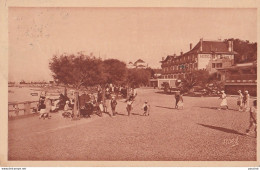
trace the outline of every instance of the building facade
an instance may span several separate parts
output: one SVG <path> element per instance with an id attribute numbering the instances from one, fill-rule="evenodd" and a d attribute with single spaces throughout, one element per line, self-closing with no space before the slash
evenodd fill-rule
<path id="1" fill-rule="evenodd" d="M 220 72 L 221 78 L 221 79 L 224 83 L 225 87 L 225 91 L 229 94 L 237 94 L 237 91 L 240 90 L 243 92 L 243 91 L 248 90 L 250 95 L 256 96 L 257 94 L 257 65 L 256 60 L 255 62 L 239 64 L 237 64 L 233 66 L 228 68 L 218 69 L 219 74 Z"/>
<path id="2" fill-rule="evenodd" d="M 209 41 L 201 39 L 200 40 L 193 49 L 192 44 L 190 44 L 190 51 L 185 53 L 181 53 L 179 56 L 175 55 L 168 55 L 165 59 L 163 58 L 161 62 L 162 72 L 162 77 L 166 79 L 176 79 L 185 78 L 185 75 L 195 70 L 205 69 L 211 73 L 217 72 L 217 69 L 222 68 L 226 68 L 231 67 L 234 63 L 234 55 L 237 53 L 233 51 L 233 42 L 229 41 L 228 43 L 221 41 Z"/>
<path id="3" fill-rule="evenodd" d="M 141 59 L 138 59 L 138 60 L 134 62 L 135 63 L 130 62 L 127 64 L 127 68 L 131 69 L 135 68 L 139 69 L 143 69 L 148 68 L 148 64 Z"/>

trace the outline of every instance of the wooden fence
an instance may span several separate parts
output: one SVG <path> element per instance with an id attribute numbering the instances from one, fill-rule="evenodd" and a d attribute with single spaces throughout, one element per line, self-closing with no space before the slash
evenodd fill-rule
<path id="1" fill-rule="evenodd" d="M 38 101 L 26 101 L 24 102 L 9 102 L 8 105 L 8 115 L 9 119 L 11 117 L 26 115 L 28 115 L 34 113 L 36 113 L 37 111 L 37 107 Z M 36 112 L 35 111 L 36 108 Z"/>

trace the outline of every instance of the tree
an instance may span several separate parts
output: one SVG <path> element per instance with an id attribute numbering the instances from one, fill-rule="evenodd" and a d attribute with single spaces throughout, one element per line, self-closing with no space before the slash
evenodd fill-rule
<path id="1" fill-rule="evenodd" d="M 153 78 L 154 78 L 155 72 L 155 70 L 149 67 L 144 70 L 146 70 L 150 72 L 150 76 Z"/>
<path id="2" fill-rule="evenodd" d="M 64 54 L 60 56 L 54 55 L 49 64 L 49 67 L 53 74 L 53 78 L 60 83 L 62 83 L 66 85 L 71 85 L 75 88 L 78 89 L 82 86 L 89 86 L 98 84 L 104 82 L 104 74 L 102 64 L 102 60 L 93 56 L 91 57 L 83 54 L 75 55 L 64 55 Z"/>
<path id="3" fill-rule="evenodd" d="M 194 71 L 188 74 L 186 74 L 185 78 L 183 78 L 181 79 L 182 83 L 182 88 L 184 92 L 190 91 L 194 86 L 202 86 L 200 87 L 205 88 L 207 83 L 209 82 L 209 75 L 208 71 L 204 70 L 196 70 L 198 71 Z"/>
<path id="4" fill-rule="evenodd" d="M 104 65 L 104 69 L 105 81 L 106 83 L 121 84 L 125 81 L 126 81 L 127 72 L 126 65 L 125 63 L 116 59 L 106 59 L 108 60 L 104 60 L 103 65 Z"/>
<path id="5" fill-rule="evenodd" d="M 75 96 L 74 113 L 76 119 L 79 115 L 78 100 L 79 93 L 78 92 L 81 86 L 89 86 L 98 84 L 104 82 L 104 73 L 103 69 L 102 60 L 98 58 L 95 58 L 95 56 L 88 56 L 81 53 L 78 53 L 78 55 L 66 55 L 64 54 L 60 56 L 53 56 L 53 57 L 49 63 L 49 67 L 53 74 L 53 78 L 57 81 L 66 85 L 72 85 L 75 89 L 76 87 Z"/>
<path id="6" fill-rule="evenodd" d="M 127 83 L 131 86 L 135 86 L 136 87 L 144 85 L 148 85 L 151 75 L 150 71 L 145 69 L 128 69 L 127 79 Z"/>
<path id="7" fill-rule="evenodd" d="M 228 41 L 233 41 L 233 50 L 238 53 L 235 57 L 235 63 L 239 63 L 250 62 L 255 61 L 257 58 L 257 43 L 250 43 L 250 42 L 246 40 L 246 41 L 238 39 L 234 39 L 233 38 L 229 39 L 226 39 L 225 41 L 228 46 Z"/>

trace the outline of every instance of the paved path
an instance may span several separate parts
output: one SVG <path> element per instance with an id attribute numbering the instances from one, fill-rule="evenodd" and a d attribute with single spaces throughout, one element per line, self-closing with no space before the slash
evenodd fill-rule
<path id="1" fill-rule="evenodd" d="M 8 156 L 9 160 L 103 160 L 101 161 L 110 160 L 155 161 L 203 161 L 207 160 L 211 161 L 248 160 L 256 160 L 256 138 L 244 135 L 245 130 L 248 125 L 248 113 L 235 111 L 236 107 L 236 98 L 232 97 L 227 98 L 231 109 L 220 111 L 213 108 L 218 106 L 220 102 L 216 97 L 184 97 L 185 102 L 185 106 L 184 110 L 177 110 L 173 108 L 174 98 L 172 95 L 167 95 L 159 93 L 152 89 L 139 89 L 137 98 L 134 104 L 133 116 L 126 116 L 125 102 L 118 102 L 118 107 L 119 115 L 111 118 L 107 115 L 101 118 L 97 116 L 87 119 L 83 119 L 76 121 L 72 121 L 69 119 L 63 119 L 59 113 L 54 113 L 52 119 L 48 120 L 39 120 L 37 116 L 9 121 Z M 141 106 L 146 99 L 151 104 L 151 112 L 149 117 L 141 116 L 142 113 Z"/>

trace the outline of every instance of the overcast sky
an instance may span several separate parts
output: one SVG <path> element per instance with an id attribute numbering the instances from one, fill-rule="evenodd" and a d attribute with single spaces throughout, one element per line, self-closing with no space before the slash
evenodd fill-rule
<path id="1" fill-rule="evenodd" d="M 9 81 L 19 81 L 23 79 L 28 81 L 43 80 L 51 80 L 51 73 L 48 67 L 49 60 L 53 54 L 62 53 L 76 53 L 83 50 L 86 54 L 93 52 L 95 56 L 100 56 L 103 58 L 116 58 L 126 62 L 142 59 L 154 68 L 160 67 L 160 62 L 161 58 L 174 53 L 178 54 L 182 51 L 185 52 L 189 50 L 189 44 L 192 43 L 194 47 L 200 38 L 215 40 L 219 39 L 236 38 L 253 42 L 257 42 L 257 28 L 256 9 L 216 9 L 160 8 L 9 8 Z"/>

